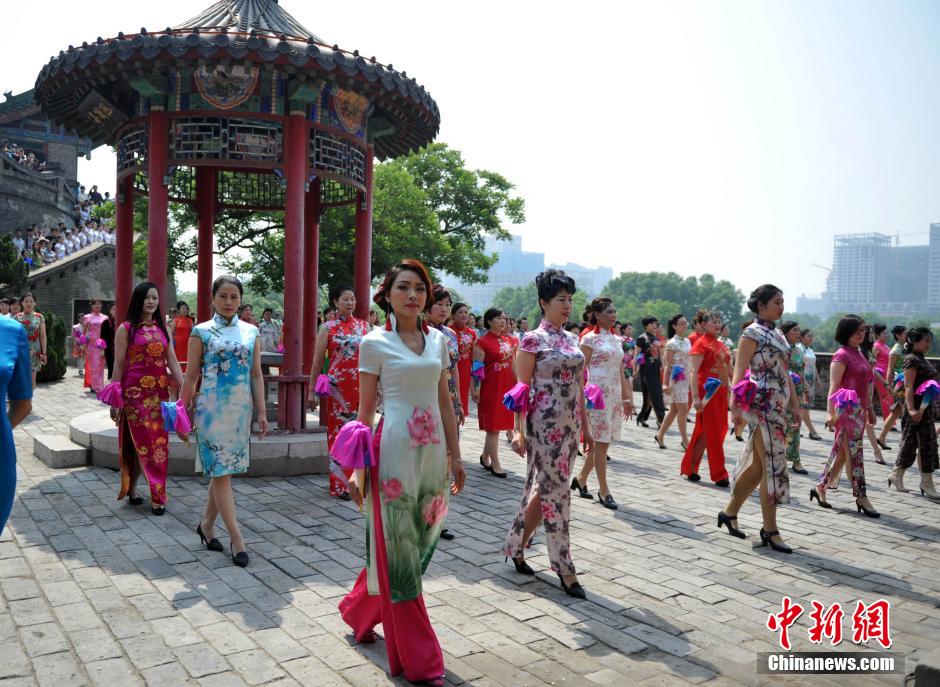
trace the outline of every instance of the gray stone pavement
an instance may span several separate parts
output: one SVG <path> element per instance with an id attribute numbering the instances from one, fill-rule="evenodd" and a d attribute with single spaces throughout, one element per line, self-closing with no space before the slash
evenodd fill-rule
<path id="1" fill-rule="evenodd" d="M 793 502 L 779 512 L 779 522 L 796 554 L 787 556 L 758 547 L 759 505 L 753 497 L 740 514 L 749 539 L 737 540 L 717 529 L 714 521 L 728 494 L 704 481 L 694 485 L 678 477 L 678 437 L 670 431 L 665 452 L 655 448 L 652 431 L 630 424 L 611 452 L 610 483 L 621 510 L 612 513 L 591 501 L 572 498 L 572 551 L 588 601 L 565 597 L 549 568 L 541 533 L 528 558 L 538 574 L 534 579 L 518 575 L 498 552 L 520 499 L 525 463 L 502 448 L 509 480 L 491 478 L 477 464 L 482 434 L 472 427 L 464 432 L 462 448 L 469 479 L 465 492 L 453 500 L 448 524 L 458 538 L 440 544 L 424 581 L 425 600 L 444 650 L 451 685 L 615 685 L 903 684 L 903 676 L 765 676 L 756 673 L 756 652 L 778 650 L 777 637 L 765 625 L 787 594 L 808 609 L 791 630 L 794 651 L 814 650 L 807 637 L 811 599 L 845 605 L 845 641 L 836 651 L 853 651 L 851 614 L 856 601 L 890 600 L 892 650 L 904 653 L 909 671 L 919 656 L 940 644 L 940 534 L 937 505 L 918 495 L 885 491 L 887 467 L 867 462 L 870 497 L 883 516 L 877 521 L 857 515 L 847 485 L 831 493 L 832 511 L 809 505 L 807 493 L 822 465 L 830 443 L 803 440 L 810 477 L 792 476 Z M 160 519 L 116 500 L 118 474 L 102 468 L 51 471 L 32 457 L 30 433 L 66 432 L 69 418 L 98 406 L 72 377 L 37 391 L 34 416 L 17 432 L 19 495 L 8 527 L 0 536 L 0 683 L 15 685 L 365 685 L 402 684 L 387 676 L 384 644 L 355 646 L 335 608 L 364 563 L 362 517 L 351 504 L 328 499 L 326 476 L 240 479 L 235 482 L 238 508 L 252 558 L 248 569 L 235 568 L 227 556 L 203 550 L 193 530 L 204 502 L 205 482 L 199 479 L 170 479 L 167 515 Z M 726 447 L 731 465 L 743 445 L 730 439 Z"/>

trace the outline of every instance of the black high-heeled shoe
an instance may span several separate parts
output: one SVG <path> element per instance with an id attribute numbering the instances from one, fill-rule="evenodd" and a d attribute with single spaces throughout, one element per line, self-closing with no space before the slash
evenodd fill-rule
<path id="1" fill-rule="evenodd" d="M 492 472 L 492 466 L 490 465 L 486 465 L 484 462 L 484 457 L 481 453 L 480 459 L 479 457 L 480 463 L 480 465 L 486 470 L 490 472 Z"/>
<path id="2" fill-rule="evenodd" d="M 892 448 L 879 438 L 875 440 L 877 444 L 882 450 L 888 451 L 892 450 Z"/>
<path id="3" fill-rule="evenodd" d="M 649 427 L 648 423 L 647 423 L 639 418 L 637 418 L 636 421 L 637 426 L 641 426 L 645 428 Z"/>
<path id="4" fill-rule="evenodd" d="M 736 516 L 730 516 L 722 511 L 718 513 L 717 526 L 719 529 L 724 526 L 726 526 L 730 535 L 740 538 L 746 538 L 747 534 L 742 531 L 733 525 L 732 526 L 732 521 L 738 520 Z"/>
<path id="5" fill-rule="evenodd" d="M 521 574 L 528 575 L 532 576 L 536 574 L 534 570 L 528 565 L 524 558 L 511 558 L 517 572 Z M 506 561 L 510 560 L 508 556 L 503 560 Z"/>
<path id="6" fill-rule="evenodd" d="M 163 516 L 165 513 L 165 507 L 161 506 L 152 506 L 151 509 L 153 516 Z"/>
<path id="7" fill-rule="evenodd" d="M 201 522 L 197 525 L 196 532 L 200 538 L 202 543 L 205 544 L 207 549 L 213 551 L 222 552 L 224 549 L 220 541 L 216 538 L 207 539 L 201 527 Z"/>
<path id="8" fill-rule="evenodd" d="M 558 574 L 562 589 L 569 596 L 581 599 L 586 599 L 586 595 L 585 591 L 578 581 L 574 582 L 570 586 L 565 583 L 561 574 Z"/>
<path id="9" fill-rule="evenodd" d="M 667 449 L 667 447 L 659 438 L 657 434 L 655 437 L 654 435 L 654 439 L 660 449 Z"/>
<path id="10" fill-rule="evenodd" d="M 760 535 L 762 546 L 769 546 L 774 550 L 789 554 L 793 552 L 792 548 L 784 544 L 778 544 L 773 541 L 772 536 L 779 536 L 779 531 L 775 531 L 767 532 L 763 529 L 760 530 Z"/>
<path id="11" fill-rule="evenodd" d="M 593 500 L 593 496 L 588 490 L 586 486 L 581 485 L 578 481 L 577 477 L 573 477 L 571 484 L 571 490 L 575 490 L 579 492 L 579 496 L 582 498 L 589 499 Z"/>
<path id="12" fill-rule="evenodd" d="M 138 496 L 133 497 L 128 494 L 128 504 L 135 506 L 143 504 L 143 498 Z"/>
<path id="13" fill-rule="evenodd" d="M 859 513 L 863 512 L 865 516 L 872 518 L 880 518 L 880 513 L 872 509 L 870 510 L 864 506 L 856 499 L 856 503 Z"/>
<path id="14" fill-rule="evenodd" d="M 815 497 L 820 507 L 826 509 L 831 509 L 832 505 L 825 501 L 821 499 L 819 494 L 816 488 L 812 488 L 810 492 L 810 504 Z"/>
<path id="15" fill-rule="evenodd" d="M 619 506 L 615 501 L 609 493 L 605 498 L 601 496 L 600 492 L 598 492 L 598 503 L 608 509 L 613 510 L 618 510 Z"/>
<path id="16" fill-rule="evenodd" d="M 237 566 L 244 568 L 249 564 L 249 557 L 246 551 L 242 551 L 235 553 L 230 544 L 230 549 L 232 553 L 232 557 L 233 563 Z"/>

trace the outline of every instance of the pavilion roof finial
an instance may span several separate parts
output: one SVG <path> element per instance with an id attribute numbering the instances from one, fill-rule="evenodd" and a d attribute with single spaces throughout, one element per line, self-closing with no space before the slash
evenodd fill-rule
<path id="1" fill-rule="evenodd" d="M 313 40 L 319 43 L 324 42 L 308 30 L 278 4 L 277 0 L 220 0 L 195 17 L 174 27 L 175 30 L 224 30 L 247 34 L 253 31 L 264 34 L 279 35 Z"/>

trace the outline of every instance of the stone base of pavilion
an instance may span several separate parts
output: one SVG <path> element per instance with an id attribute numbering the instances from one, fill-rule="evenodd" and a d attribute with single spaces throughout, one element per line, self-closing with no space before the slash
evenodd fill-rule
<path id="1" fill-rule="evenodd" d="M 278 434 L 276 426 L 272 426 L 273 433 L 261 440 L 253 435 L 250 441 L 250 461 L 247 476 L 287 476 L 328 473 L 329 461 L 326 429 L 317 427 L 315 415 L 308 415 L 308 426 L 314 428 L 310 432 L 293 434 Z M 75 417 L 71 422 L 69 436 L 72 443 L 87 450 L 87 464 L 118 470 L 118 443 L 117 430 L 107 408 Z M 196 444 L 193 439 L 188 446 L 174 434 L 169 434 L 169 474 L 175 476 L 193 476 L 201 473 L 201 468 L 197 468 Z"/>

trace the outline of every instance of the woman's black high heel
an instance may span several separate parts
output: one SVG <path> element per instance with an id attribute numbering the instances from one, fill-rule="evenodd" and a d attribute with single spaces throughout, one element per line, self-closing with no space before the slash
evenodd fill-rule
<path id="1" fill-rule="evenodd" d="M 877 445 L 883 450 L 889 451 L 893 449 L 892 448 L 879 438 L 876 441 Z"/>
<path id="2" fill-rule="evenodd" d="M 571 490 L 577 490 L 581 498 L 589 499 L 593 500 L 593 496 L 588 490 L 586 486 L 581 485 L 578 481 L 577 477 L 573 477 L 571 484 Z"/>
<path id="3" fill-rule="evenodd" d="M 585 591 L 578 581 L 574 582 L 570 586 L 565 583 L 561 574 L 558 574 L 562 589 L 569 596 L 581 599 L 586 599 L 586 595 Z"/>
<path id="4" fill-rule="evenodd" d="M 197 525 L 196 532 L 200 538 L 202 543 L 205 544 L 207 549 L 213 551 L 221 552 L 224 550 L 222 544 L 217 538 L 207 539 L 202 530 L 201 522 Z"/>
<path id="5" fill-rule="evenodd" d="M 645 428 L 649 427 L 648 423 L 647 423 L 639 418 L 637 418 L 636 421 L 637 426 L 641 426 Z"/>
<path id="6" fill-rule="evenodd" d="M 653 437 L 657 444 L 660 449 L 667 449 L 667 446 L 659 439 L 658 435 L 657 435 Z"/>
<path id="7" fill-rule="evenodd" d="M 511 558 L 517 572 L 521 574 L 528 575 L 536 575 L 535 571 L 530 567 L 524 559 L 525 558 Z M 508 561 L 510 557 L 506 556 L 505 560 Z"/>
<path id="8" fill-rule="evenodd" d="M 856 502 L 858 512 L 862 513 L 863 512 L 865 516 L 872 518 L 880 518 L 880 513 L 871 508 L 871 510 L 867 508 L 857 501 Z"/>
<path id="9" fill-rule="evenodd" d="M 772 539 L 773 536 L 779 536 L 779 531 L 766 532 L 765 530 L 761 529 L 760 534 L 761 541 L 763 546 L 769 546 L 774 550 L 788 554 L 792 553 L 792 548 L 784 544 L 777 544 Z"/>
<path id="10" fill-rule="evenodd" d="M 605 498 L 601 496 L 600 492 L 598 492 L 598 503 L 608 509 L 613 510 L 618 510 L 619 506 L 615 501 L 609 493 Z"/>
<path id="11" fill-rule="evenodd" d="M 138 496 L 134 497 L 128 495 L 128 504 L 135 506 L 143 504 L 143 498 Z"/>
<path id="12" fill-rule="evenodd" d="M 233 563 L 237 566 L 245 568 L 249 563 L 249 557 L 246 551 L 242 551 L 237 553 L 234 552 L 230 544 L 230 549 L 232 552 L 232 557 Z"/>
<path id="13" fill-rule="evenodd" d="M 732 524 L 732 521 L 737 520 L 737 516 L 730 516 L 722 511 L 718 514 L 717 524 L 718 528 L 726 526 L 730 535 L 740 538 L 746 538 L 746 534 Z"/>
<path id="14" fill-rule="evenodd" d="M 481 453 L 480 460 L 480 465 L 486 470 L 490 472 L 492 472 L 492 466 L 490 465 L 486 465 L 484 462 L 484 457 Z"/>
<path id="15" fill-rule="evenodd" d="M 812 488 L 810 492 L 810 504 L 814 498 L 815 498 L 821 508 L 830 509 L 832 508 L 832 505 L 827 502 L 822 500 L 816 488 Z"/>

